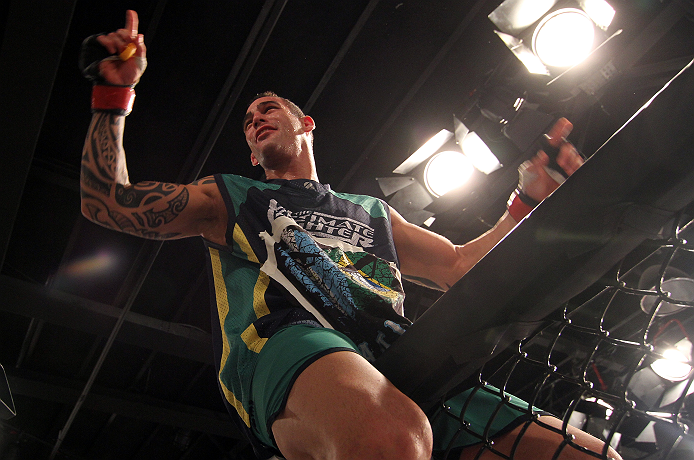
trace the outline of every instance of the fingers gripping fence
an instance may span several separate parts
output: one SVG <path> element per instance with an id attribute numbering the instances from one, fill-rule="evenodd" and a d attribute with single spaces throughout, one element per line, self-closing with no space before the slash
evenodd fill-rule
<path id="1" fill-rule="evenodd" d="M 480 441 L 472 458 L 608 458 L 610 445 L 625 459 L 694 459 L 694 386 L 690 363 L 694 326 L 694 243 L 694 192 L 694 77 L 689 65 L 573 175 L 416 322 L 376 363 L 376 367 L 435 420 L 438 416 L 459 420 L 458 435 L 472 436 Z M 450 409 L 447 398 L 471 387 L 474 393 L 496 393 L 502 400 L 491 412 L 490 421 L 507 405 L 527 413 L 528 421 L 515 429 L 512 443 L 490 436 L 489 427 L 472 429 L 466 413 L 467 407 Z M 525 440 L 541 430 L 553 431 L 555 442 L 536 452 L 523 451 Z M 675 348 L 679 354 L 679 376 L 666 375 L 663 366 Z M 606 442 L 588 445 L 572 426 Z M 560 423 L 541 417 L 533 407 L 556 416 Z M 458 458 L 451 454 L 452 441 L 442 458 Z"/>

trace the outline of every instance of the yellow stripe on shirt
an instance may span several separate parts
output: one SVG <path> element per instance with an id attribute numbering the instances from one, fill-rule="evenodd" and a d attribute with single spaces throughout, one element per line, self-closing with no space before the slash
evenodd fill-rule
<path id="1" fill-rule="evenodd" d="M 256 353 L 259 353 L 267 341 L 267 338 L 262 338 L 259 336 L 254 324 L 251 324 L 241 335 L 241 339 L 247 344 L 248 349 Z"/>
<path id="2" fill-rule="evenodd" d="M 254 298 L 253 302 L 254 310 L 258 319 L 270 313 L 269 309 L 265 300 L 265 293 L 270 283 L 270 279 L 268 275 L 260 270 L 254 289 Z"/>
<path id="3" fill-rule="evenodd" d="M 241 250 L 246 254 L 247 260 L 256 263 L 260 263 L 257 257 L 253 251 L 245 235 L 241 229 L 238 224 L 235 224 L 233 233 L 233 237 L 234 241 L 238 244 Z"/>
<path id="4" fill-rule="evenodd" d="M 210 247 L 209 250 L 211 258 L 211 264 L 214 281 L 216 300 L 221 330 L 225 330 L 224 326 L 226 318 L 229 312 L 229 308 L 227 292 L 222 270 L 222 265 L 218 250 Z M 220 364 L 220 374 L 218 378 L 227 401 L 234 407 L 241 418 L 248 427 L 250 427 L 250 417 L 240 401 L 236 397 L 226 386 L 221 378 L 221 372 L 224 368 L 230 352 L 229 344 L 223 331 L 222 344 L 223 349 Z"/>

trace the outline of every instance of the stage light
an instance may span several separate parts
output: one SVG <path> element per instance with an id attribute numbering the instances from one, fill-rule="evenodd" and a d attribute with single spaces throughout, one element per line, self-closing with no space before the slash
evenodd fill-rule
<path id="1" fill-rule="evenodd" d="M 654 372 L 663 378 L 672 381 L 680 381 L 685 379 L 691 371 L 692 367 L 688 363 L 684 362 L 684 355 L 679 350 L 673 349 L 668 349 L 663 354 L 664 358 L 655 361 L 651 366 Z"/>
<path id="2" fill-rule="evenodd" d="M 463 153 L 471 162 L 475 168 L 487 175 L 503 166 L 492 152 L 484 141 L 480 138 L 478 134 L 469 130 L 458 118 L 454 116 L 455 138 Z"/>
<path id="3" fill-rule="evenodd" d="M 641 310 L 650 315 L 657 306 L 655 315 L 659 317 L 668 316 L 681 311 L 686 308 L 686 302 L 694 301 L 694 279 L 691 279 L 686 272 L 675 267 L 668 267 L 661 279 L 661 266 L 658 263 L 645 269 L 640 278 L 638 284 L 638 289 L 651 291 L 655 294 L 644 295 L 640 302 Z M 658 287 L 661 292 L 667 296 L 668 300 L 666 300 L 657 295 Z"/>
<path id="4" fill-rule="evenodd" d="M 470 132 L 463 140 L 461 146 L 463 152 L 470 160 L 474 166 L 483 173 L 488 174 L 500 168 L 501 165 L 497 158 L 491 151 L 484 141 L 474 132 Z"/>
<path id="5" fill-rule="evenodd" d="M 453 132 L 443 129 L 426 142 L 406 160 L 395 169 L 392 173 L 402 174 L 406 174 L 423 162 L 429 158 L 448 142 L 453 136 Z"/>
<path id="6" fill-rule="evenodd" d="M 463 123 L 454 116 L 454 133 L 444 128 L 433 136 L 392 171 L 397 176 L 376 178 L 378 185 L 389 204 L 399 212 L 407 221 L 416 225 L 432 226 L 434 219 L 434 213 L 426 209 L 430 205 L 438 198 L 453 190 L 461 188 L 473 175 L 476 169 L 484 173 L 488 174 L 502 166 L 496 157 L 476 133 L 470 131 Z"/>
<path id="7" fill-rule="evenodd" d="M 533 33 L 532 43 L 533 51 L 546 66 L 564 68 L 575 65 L 583 61 L 590 53 L 593 47 L 594 37 L 594 26 L 589 16 L 583 11 L 573 8 L 568 8 L 555 11 L 543 18 Z"/>
<path id="8" fill-rule="evenodd" d="M 427 190 L 436 197 L 442 196 L 450 191 L 460 187 L 468 181 L 474 170 L 472 163 L 465 155 L 460 152 L 452 151 L 443 151 L 432 157 L 427 164 L 424 171 L 424 180 Z"/>
<path id="9" fill-rule="evenodd" d="M 691 374 L 692 368 L 691 363 L 692 343 L 686 338 L 678 342 L 674 347 L 666 349 L 661 353 L 664 358 L 658 359 L 651 364 L 651 369 L 659 376 L 664 379 L 674 382 L 678 382 L 687 378 Z"/>
<path id="10" fill-rule="evenodd" d="M 603 35 L 611 23 L 616 11 L 604 0 L 573 0 L 561 1 L 551 0 L 534 2 L 529 0 L 505 0 L 488 17 L 499 28 L 495 32 L 511 51 L 526 67 L 530 73 L 551 75 L 553 69 L 560 71 L 576 65 L 589 56 L 599 42 L 605 41 L 605 36 L 600 40 L 596 40 L 596 31 Z"/>

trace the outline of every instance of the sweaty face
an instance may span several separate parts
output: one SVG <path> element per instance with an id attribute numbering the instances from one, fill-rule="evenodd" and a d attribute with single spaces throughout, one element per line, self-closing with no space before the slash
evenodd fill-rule
<path id="1" fill-rule="evenodd" d="M 280 98 L 272 97 L 263 97 L 254 101 L 249 108 L 243 121 L 244 135 L 252 153 L 252 157 L 265 169 L 279 169 L 284 163 L 299 155 L 301 148 L 301 136 L 305 132 L 301 121 L 289 111 Z"/>

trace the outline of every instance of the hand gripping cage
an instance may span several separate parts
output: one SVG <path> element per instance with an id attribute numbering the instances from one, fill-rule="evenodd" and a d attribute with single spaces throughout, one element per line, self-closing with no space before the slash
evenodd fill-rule
<path id="1" fill-rule="evenodd" d="M 656 370 L 670 347 L 677 347 L 691 361 L 694 322 L 694 174 L 694 74 L 689 64 L 570 178 L 423 315 L 375 364 L 403 392 L 430 414 L 440 408 L 446 397 L 466 387 L 489 392 L 481 383 L 487 381 L 505 393 L 513 394 L 612 445 L 625 459 L 694 458 L 694 374 L 685 368 L 677 380 L 664 379 Z M 563 429 L 566 441 L 557 450 L 578 448 Z M 493 445 L 482 435 L 482 448 L 493 450 Z M 588 453 L 605 459 L 605 451 Z"/>

